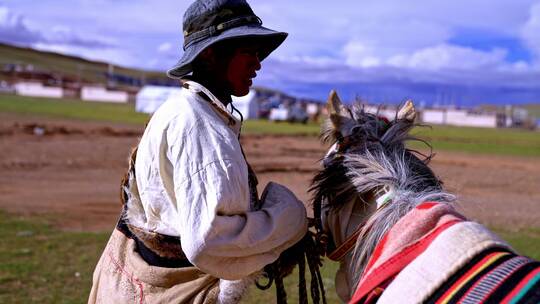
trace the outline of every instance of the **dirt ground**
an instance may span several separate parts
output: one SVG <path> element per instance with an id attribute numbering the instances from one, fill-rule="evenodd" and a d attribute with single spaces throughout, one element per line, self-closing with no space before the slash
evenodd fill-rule
<path id="1" fill-rule="evenodd" d="M 119 183 L 127 165 L 127 157 L 131 148 L 136 144 L 144 128 L 106 123 L 84 122 L 40 118 L 0 113 L 0 209 L 16 214 L 45 216 L 61 229 L 89 231 L 106 231 L 112 229 L 120 211 L 119 194 Z M 466 215 L 488 225 L 508 230 L 540 226 L 540 158 L 530 158 L 472 155 L 439 151 L 432 162 L 432 167 L 445 183 L 447 191 L 458 195 L 460 207 Z M 308 189 L 310 180 L 319 166 L 318 161 L 325 151 L 316 138 L 288 136 L 246 136 L 242 140 L 247 156 L 258 175 L 261 189 L 270 180 L 287 185 L 304 201 L 309 201 Z"/>

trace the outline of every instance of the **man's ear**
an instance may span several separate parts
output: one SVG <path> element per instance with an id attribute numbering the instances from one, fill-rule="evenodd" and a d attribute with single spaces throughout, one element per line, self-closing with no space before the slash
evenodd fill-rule
<path id="1" fill-rule="evenodd" d="M 211 65 L 215 64 L 216 60 L 215 55 L 215 51 L 213 47 L 211 46 L 210 46 L 201 51 L 197 57 L 197 59 L 202 61 L 206 63 L 206 65 Z"/>

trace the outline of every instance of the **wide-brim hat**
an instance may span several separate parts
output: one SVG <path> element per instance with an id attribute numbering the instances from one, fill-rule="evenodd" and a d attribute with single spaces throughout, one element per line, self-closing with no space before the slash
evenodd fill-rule
<path id="1" fill-rule="evenodd" d="M 261 62 L 284 41 L 288 34 L 284 32 L 275 31 L 262 26 L 262 20 L 254 14 L 249 5 L 245 0 L 199 0 L 192 4 L 186 11 L 183 22 L 184 42 L 184 52 L 177 64 L 167 71 L 168 76 L 176 79 L 181 78 L 192 72 L 192 62 L 204 49 L 218 42 L 231 39 L 253 39 L 255 44 L 259 47 L 258 54 Z"/>

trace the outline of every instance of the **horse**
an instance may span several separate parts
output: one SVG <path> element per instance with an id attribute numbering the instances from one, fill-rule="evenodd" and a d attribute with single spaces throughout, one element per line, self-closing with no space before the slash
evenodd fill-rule
<path id="1" fill-rule="evenodd" d="M 314 177 L 310 188 L 315 217 L 322 229 L 326 255 L 340 264 L 335 280 L 336 290 L 341 300 L 353 303 L 540 303 L 540 263 L 518 254 L 503 240 L 480 224 L 469 220 L 455 209 L 456 196 L 444 190 L 443 183 L 429 167 L 433 152 L 424 154 L 406 147 L 405 143 L 410 140 L 420 140 L 409 134 L 415 126 L 416 111 L 411 101 L 405 102 L 397 111 L 392 120 L 367 112 L 361 104 L 346 106 L 340 100 L 336 92 L 332 90 L 327 103 L 328 117 L 322 125 L 321 142 L 332 146 L 322 160 L 321 168 Z"/>

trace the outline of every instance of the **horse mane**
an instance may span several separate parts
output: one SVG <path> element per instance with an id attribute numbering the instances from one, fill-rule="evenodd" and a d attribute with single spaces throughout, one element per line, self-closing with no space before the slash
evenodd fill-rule
<path id="1" fill-rule="evenodd" d="M 362 227 L 353 252 L 351 269 L 354 276 L 352 280 L 356 286 L 376 246 L 395 223 L 416 206 L 426 201 L 436 201 L 449 204 L 455 200 L 455 196 L 442 191 L 442 183 L 428 166 L 433 154 L 424 155 L 417 151 L 409 149 L 404 144 L 408 141 L 422 141 L 430 148 L 429 143 L 408 134 L 418 124 L 406 119 L 399 119 L 397 113 L 392 121 L 388 121 L 376 114 L 367 113 L 362 106 L 357 104 L 351 110 L 346 108 L 351 118 L 341 118 L 345 129 L 336 130 L 330 118 L 322 126 L 321 141 L 327 143 L 347 143 L 341 146 L 342 151 L 338 151 L 328 154 L 323 161 L 324 166 L 314 178 L 309 191 L 313 193 L 313 203 L 325 202 L 327 208 L 338 208 L 355 199 L 367 204 L 364 198 L 377 193 L 381 189 L 391 189 L 393 196 L 390 202 L 373 213 Z"/>

